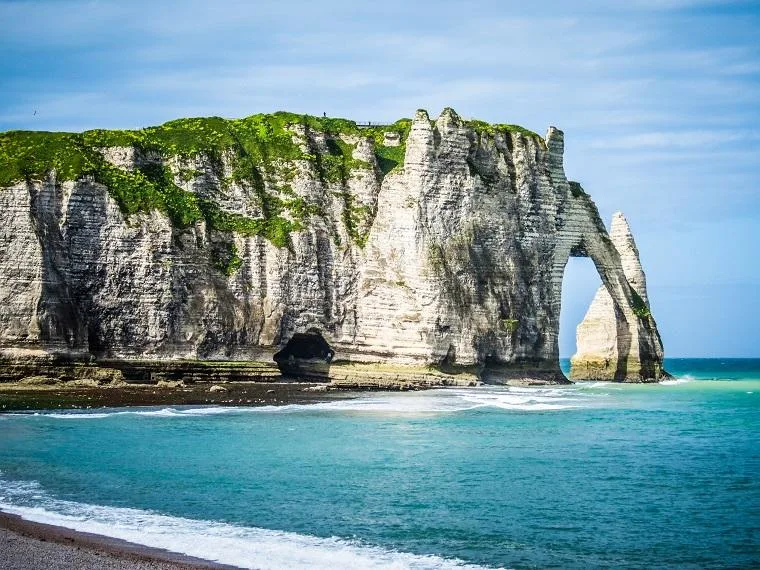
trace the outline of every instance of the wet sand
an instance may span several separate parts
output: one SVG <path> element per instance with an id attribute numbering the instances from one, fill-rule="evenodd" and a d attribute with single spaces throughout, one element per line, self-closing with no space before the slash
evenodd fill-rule
<path id="1" fill-rule="evenodd" d="M 282 382 L 252 382 L 201 383 L 168 385 L 156 384 L 85 385 L 74 382 L 57 383 L 49 385 L 30 385 L 22 383 L 0 383 L 0 412 L 47 409 L 90 409 L 106 407 L 141 406 L 217 405 L 244 406 L 278 405 L 314 403 L 353 397 L 345 391 L 327 391 L 325 384 L 292 381 Z"/>
<path id="2" fill-rule="evenodd" d="M 0 567 L 4 570 L 80 569 L 127 570 L 144 570 L 232 569 L 232 567 L 158 549 L 150 548 L 103 536 L 79 532 L 64 528 L 25 520 L 17 516 L 0 511 Z"/>

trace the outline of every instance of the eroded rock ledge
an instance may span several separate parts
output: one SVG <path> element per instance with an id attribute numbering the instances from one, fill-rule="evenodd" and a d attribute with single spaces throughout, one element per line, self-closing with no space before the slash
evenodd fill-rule
<path id="1" fill-rule="evenodd" d="M 189 119 L 139 131 L 89 131 L 81 134 L 10 132 L 0 136 L 0 355 L 8 370 L 52 362 L 146 362 L 172 367 L 171 361 L 233 361 L 243 368 L 276 361 L 283 372 L 317 375 L 345 385 L 382 385 L 404 380 L 423 385 L 469 384 L 473 382 L 565 383 L 557 358 L 562 275 L 569 256 L 591 256 L 603 281 L 603 321 L 615 328 L 614 341 L 584 324 L 578 329 L 605 346 L 585 349 L 573 359 L 573 376 L 632 381 L 658 380 L 662 375 L 662 346 L 649 306 L 640 265 L 615 223 L 610 238 L 593 202 L 578 183 L 567 181 L 563 167 L 564 133 L 551 126 L 545 139 L 520 127 L 462 120 L 452 109 L 445 109 L 435 122 L 424 111 L 392 125 L 363 128 L 350 121 L 279 113 L 238 120 Z"/>

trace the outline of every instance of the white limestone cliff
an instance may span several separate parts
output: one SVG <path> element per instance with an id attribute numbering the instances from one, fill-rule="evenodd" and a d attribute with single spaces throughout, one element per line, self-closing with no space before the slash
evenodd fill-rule
<path id="1" fill-rule="evenodd" d="M 577 352 L 571 359 L 571 379 L 609 379 L 635 381 L 661 378 L 663 374 L 661 365 L 663 356 L 662 344 L 650 311 L 645 275 L 641 265 L 637 248 L 627 221 L 621 212 L 616 212 L 612 219 L 610 237 L 619 255 L 623 272 L 631 288 L 634 302 L 632 316 L 615 302 L 605 286 L 600 286 L 583 320 L 577 327 Z M 642 343 L 647 343 L 646 350 L 656 356 L 649 363 L 641 361 Z"/>
<path id="2" fill-rule="evenodd" d="M 618 336 L 588 327 L 588 356 L 577 356 L 573 376 L 582 377 L 581 359 L 599 356 L 593 338 L 605 338 L 605 353 L 625 354 L 626 368 L 615 367 L 614 380 L 645 380 L 662 374 L 662 349 L 653 318 L 636 307 L 635 291 L 647 302 L 644 278 L 628 228 L 614 222 L 611 241 L 592 201 L 578 184 L 567 181 L 563 164 L 564 134 L 552 126 L 545 139 L 509 129 L 477 129 L 448 108 L 433 123 L 424 111 L 417 112 L 406 139 L 403 164 L 384 174 L 370 138 L 317 131 L 294 123 L 292 138 L 311 154 L 325 153 L 332 141 L 350 145 L 357 165 L 345 180 L 325 180 L 311 160 L 289 162 L 292 194 L 314 209 L 303 227 L 290 233 L 285 247 L 258 236 L 213 230 L 202 220 L 186 228 L 175 228 L 166 216 L 155 210 L 126 216 L 106 186 L 87 177 L 59 183 L 53 175 L 16 182 L 0 192 L 0 356 L 7 362 L 38 358 L 159 361 L 194 360 L 270 361 L 296 335 L 322 336 L 334 353 L 325 375 L 350 382 L 361 377 L 373 383 L 386 376 L 432 379 L 431 383 L 481 380 L 497 382 L 567 382 L 559 368 L 558 340 L 562 277 L 569 255 L 591 256 L 599 270 L 614 316 L 601 319 L 617 327 Z M 141 154 L 129 146 L 103 149 L 103 156 L 118 168 L 130 170 L 149 160 L 170 166 L 178 186 L 232 214 L 251 217 L 261 215 L 250 186 L 231 178 L 230 156 L 222 156 L 221 172 L 204 154 L 182 158 Z M 215 251 L 233 246 L 241 265 L 228 275 L 215 268 Z M 346 220 L 354 210 L 367 214 L 351 225 Z M 273 174 L 264 180 L 270 191 L 277 192 Z M 178 168 L 192 169 L 193 177 L 183 180 Z M 387 137 L 393 147 L 401 144 L 394 135 Z"/>

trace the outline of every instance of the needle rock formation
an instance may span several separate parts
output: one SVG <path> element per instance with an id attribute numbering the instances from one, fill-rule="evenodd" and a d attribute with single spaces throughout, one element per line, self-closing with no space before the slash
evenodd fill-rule
<path id="1" fill-rule="evenodd" d="M 388 126 L 362 126 L 350 121 L 279 113 L 239 119 L 185 119 L 137 131 L 89 131 L 82 133 L 9 132 L 0 135 L 0 354 L 8 377 L 51 366 L 149 371 L 152 379 L 170 372 L 173 379 L 208 365 L 213 371 L 256 370 L 256 363 L 277 363 L 285 373 L 316 375 L 350 385 L 446 384 L 479 381 L 506 383 L 567 383 L 559 367 L 558 338 L 563 271 L 570 256 L 589 256 L 594 262 L 604 283 L 579 331 L 579 353 L 573 359 L 573 377 L 645 382 L 662 378 L 662 349 L 633 239 L 622 216 L 616 216 L 609 236 L 591 198 L 578 183 L 567 181 L 563 167 L 564 133 L 551 126 L 545 139 L 520 127 L 463 120 L 448 108 L 434 122 L 424 111 Z"/>
<path id="2" fill-rule="evenodd" d="M 618 325 L 625 320 L 618 318 L 616 304 L 606 287 L 600 286 L 583 320 L 577 327 L 577 352 L 571 360 L 571 379 L 588 380 L 624 379 L 628 377 L 628 366 L 640 371 L 640 376 L 655 378 L 662 374 L 661 370 L 641 370 L 646 364 L 635 358 L 640 352 L 640 339 L 655 336 L 655 348 L 662 358 L 662 349 L 652 320 L 644 273 L 639 258 L 639 253 L 627 221 L 622 213 L 618 212 L 613 215 L 610 237 L 619 254 L 624 274 L 631 288 L 634 315 L 639 318 L 643 327 L 653 327 L 643 335 L 636 334 L 628 327 Z"/>

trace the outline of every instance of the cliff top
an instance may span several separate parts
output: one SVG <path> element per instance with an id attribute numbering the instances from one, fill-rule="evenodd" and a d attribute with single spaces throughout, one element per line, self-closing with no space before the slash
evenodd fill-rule
<path id="1" fill-rule="evenodd" d="M 91 152 L 108 147 L 134 147 L 142 151 L 153 151 L 165 156 L 191 157 L 201 154 L 216 156 L 232 148 L 261 162 L 278 159 L 289 160 L 304 158 L 297 145 L 293 143 L 290 129 L 299 127 L 332 135 L 345 135 L 374 139 L 375 150 L 380 168 L 387 173 L 403 161 L 404 143 L 413 120 L 403 118 L 391 124 L 358 124 L 354 121 L 342 118 L 320 117 L 283 112 L 271 114 L 257 114 L 241 119 L 226 119 L 219 117 L 184 118 L 137 130 L 116 130 L 94 129 L 80 133 L 14 130 L 0 133 L 0 186 L 6 186 L 25 179 L 41 179 L 54 167 L 59 180 L 76 179 L 97 169 Z M 521 134 L 528 137 L 542 138 L 537 134 L 517 125 L 489 123 L 474 119 L 462 122 L 478 133 L 492 135 L 498 132 Z M 385 133 L 399 134 L 400 145 L 386 145 Z M 330 149 L 331 153 L 337 155 L 337 151 L 346 149 Z"/>
<path id="2" fill-rule="evenodd" d="M 0 188 L 24 181 L 45 180 L 54 169 L 57 182 L 88 178 L 106 186 L 125 216 L 155 210 L 165 213 L 176 227 L 185 228 L 203 219 L 212 229 L 264 236 L 278 246 L 285 246 L 289 232 L 301 229 L 309 215 L 319 214 L 317 205 L 307 203 L 294 193 L 290 184 L 297 174 L 299 161 L 309 161 L 311 171 L 324 182 L 345 183 L 355 171 L 370 171 L 380 179 L 398 167 L 403 167 L 406 143 L 413 120 L 404 118 L 387 125 L 361 125 L 352 120 L 279 112 L 271 114 L 256 114 L 239 120 L 214 117 L 177 119 L 161 125 L 135 130 L 90 130 L 79 133 L 32 131 L 10 131 L 0 134 Z M 262 217 L 249 218 L 223 211 L 218 205 L 189 190 L 191 181 L 212 176 L 222 185 L 239 184 L 249 187 L 258 200 Z M 483 136 L 493 137 L 499 134 L 532 138 L 544 142 L 536 133 L 515 125 L 491 124 L 477 120 L 463 121 L 448 107 L 438 120 L 457 121 Z M 127 148 L 132 154 L 127 164 L 115 160 L 108 149 Z M 426 111 L 419 110 L 414 120 L 430 120 Z M 370 152 L 354 152 L 363 139 Z M 364 241 L 351 228 L 356 224 L 348 223 L 357 243 Z M 356 212 L 348 211 L 349 223 Z"/>

